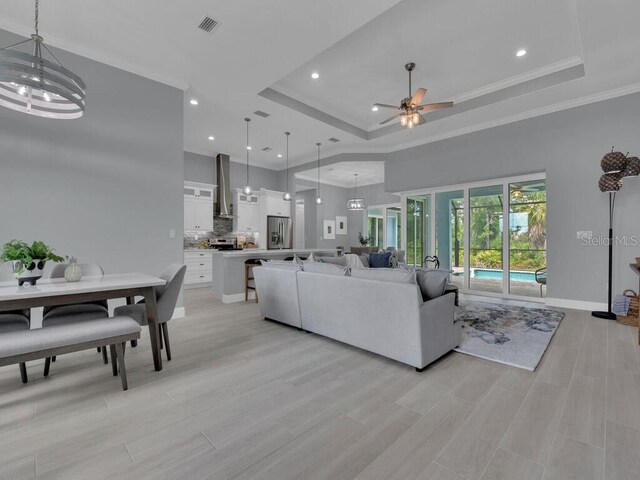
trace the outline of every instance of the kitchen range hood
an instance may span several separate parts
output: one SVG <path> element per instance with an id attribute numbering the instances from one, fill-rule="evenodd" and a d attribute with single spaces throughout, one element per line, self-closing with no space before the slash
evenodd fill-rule
<path id="1" fill-rule="evenodd" d="M 230 159 L 229 155 L 219 153 L 216 158 L 217 197 L 217 200 L 215 204 L 215 214 L 214 216 L 222 218 L 233 218 L 232 209 L 232 193 L 230 185 Z"/>

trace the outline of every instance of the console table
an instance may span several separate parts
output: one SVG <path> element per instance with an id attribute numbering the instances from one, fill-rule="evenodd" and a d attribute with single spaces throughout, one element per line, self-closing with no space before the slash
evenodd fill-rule
<path id="1" fill-rule="evenodd" d="M 636 264 L 630 264 L 631 269 L 640 277 L 640 266 L 639 266 Z M 639 322 L 638 341 L 640 345 L 640 320 L 639 318 Z"/>

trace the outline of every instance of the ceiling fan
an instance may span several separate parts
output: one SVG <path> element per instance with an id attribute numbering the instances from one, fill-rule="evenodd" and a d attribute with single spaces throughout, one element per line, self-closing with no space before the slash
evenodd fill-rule
<path id="1" fill-rule="evenodd" d="M 386 108 L 390 108 L 402 111 L 395 114 L 389 118 L 379 123 L 385 124 L 399 117 L 402 125 L 412 129 L 416 125 L 421 125 L 425 123 L 425 120 L 421 113 L 439 109 L 450 108 L 453 106 L 453 102 L 445 102 L 420 105 L 427 91 L 425 88 L 418 88 L 415 93 L 411 96 L 412 87 L 411 82 L 412 71 L 416 68 L 416 64 L 412 62 L 406 64 L 405 67 L 409 74 L 409 97 L 404 98 L 399 106 L 391 105 L 387 104 L 375 103 L 374 106 Z"/>

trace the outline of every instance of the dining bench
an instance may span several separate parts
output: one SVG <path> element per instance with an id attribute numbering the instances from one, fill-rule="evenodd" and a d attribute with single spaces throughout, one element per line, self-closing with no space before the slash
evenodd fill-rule
<path id="1" fill-rule="evenodd" d="M 128 390 L 124 358 L 124 344 L 128 341 L 140 339 L 141 327 L 133 318 L 121 316 L 116 317 L 51 326 L 46 328 L 8 332 L 0 335 L 0 366 L 11 365 L 37 359 L 52 357 L 107 345 L 111 347 L 113 371 L 116 376 L 118 371 L 115 364 L 117 355 L 117 364 L 119 368 L 123 390 Z M 27 381 L 26 372 L 23 376 L 23 383 Z"/>

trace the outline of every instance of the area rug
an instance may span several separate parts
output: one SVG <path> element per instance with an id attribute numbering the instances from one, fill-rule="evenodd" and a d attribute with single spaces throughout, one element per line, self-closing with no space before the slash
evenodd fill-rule
<path id="1" fill-rule="evenodd" d="M 535 308 L 480 302 L 464 302 L 456 311 L 456 321 L 462 322 L 462 342 L 456 351 L 481 358 L 532 371 L 537 367 L 560 322 L 564 316 L 564 312 L 541 308 Z"/>

